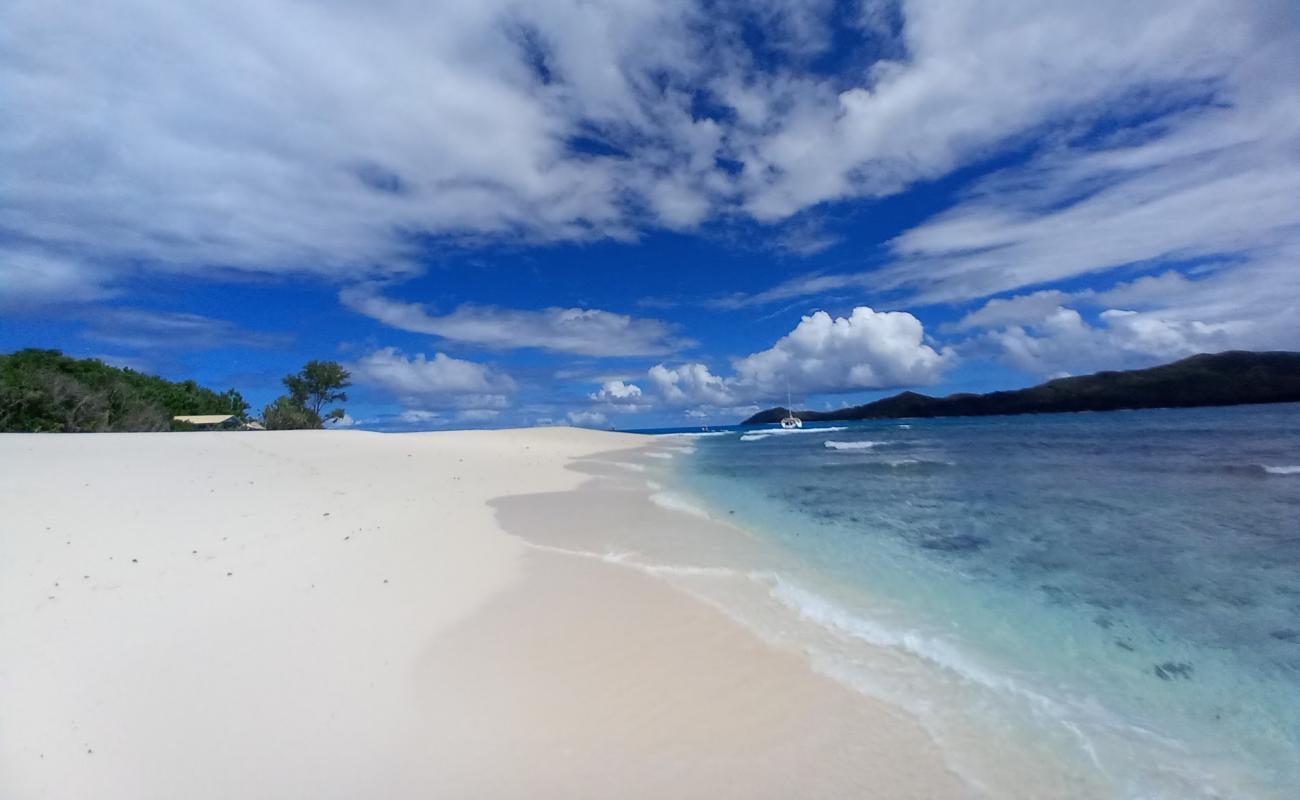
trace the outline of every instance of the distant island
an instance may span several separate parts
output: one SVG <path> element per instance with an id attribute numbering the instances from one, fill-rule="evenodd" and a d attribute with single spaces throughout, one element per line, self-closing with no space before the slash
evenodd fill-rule
<path id="1" fill-rule="evenodd" d="M 939 398 L 909 391 L 885 399 L 828 412 L 794 411 L 793 415 L 805 421 L 846 421 L 851 420 L 1004 415 L 1022 414 L 1300 402 L 1300 352 L 1261 352 L 1231 351 L 1215 354 L 1202 354 L 1148 369 L 1100 372 L 1090 375 L 1057 379 L 1025 389 L 984 394 L 962 393 Z M 747 425 L 776 423 L 789 412 L 779 407 L 758 412 L 740 424 Z"/>

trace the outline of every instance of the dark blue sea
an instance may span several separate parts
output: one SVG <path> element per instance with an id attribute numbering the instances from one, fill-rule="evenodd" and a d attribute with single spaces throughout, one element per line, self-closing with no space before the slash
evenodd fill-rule
<path id="1" fill-rule="evenodd" d="M 912 712 L 948 751 L 954 768 L 991 795 L 1040 780 L 1043 795 L 1117 797 L 1300 797 L 1300 404 L 1272 406 L 818 424 L 787 433 L 774 426 L 722 430 L 681 440 L 663 477 L 673 496 L 751 534 L 764 555 L 731 567 L 762 585 L 778 614 L 731 609 L 776 639 L 802 647 L 819 670 Z M 739 599 L 714 591 L 722 606 Z"/>

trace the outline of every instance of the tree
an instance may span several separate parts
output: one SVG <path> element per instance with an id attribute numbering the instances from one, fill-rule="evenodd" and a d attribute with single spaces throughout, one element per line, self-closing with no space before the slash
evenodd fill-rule
<path id="1" fill-rule="evenodd" d="M 319 415 L 304 407 L 289 396 L 280 396 L 271 404 L 266 406 L 263 412 L 263 424 L 269 430 L 285 430 L 318 429 L 324 426 Z"/>
<path id="2" fill-rule="evenodd" d="M 282 381 L 290 393 L 290 399 L 300 407 L 311 412 L 319 419 L 326 404 L 347 400 L 346 388 L 351 386 L 350 373 L 336 362 L 312 360 L 297 374 L 286 376 Z M 331 418 L 341 418 L 344 413 L 342 409 L 336 409 L 327 414 Z"/>
<path id="3" fill-rule="evenodd" d="M 283 382 L 290 394 L 278 398 L 263 410 L 263 424 L 270 430 L 323 429 L 325 419 L 341 419 L 345 412 L 341 407 L 333 409 L 322 416 L 322 409 L 326 404 L 347 400 L 347 394 L 343 390 L 351 385 L 349 372 L 336 362 L 312 360 L 308 362 L 300 372 L 284 377 Z"/>

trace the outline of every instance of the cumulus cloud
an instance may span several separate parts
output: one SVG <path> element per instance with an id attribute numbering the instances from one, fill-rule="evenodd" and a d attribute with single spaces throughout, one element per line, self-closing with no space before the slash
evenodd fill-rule
<path id="1" fill-rule="evenodd" d="M 687 363 L 671 367 L 660 364 L 653 366 L 646 375 L 662 399 L 670 405 L 731 405 L 734 401 L 734 381 L 712 374 L 708 366 L 701 363 Z"/>
<path id="2" fill-rule="evenodd" d="M 419 408 L 437 404 L 462 408 L 499 408 L 508 404 L 507 396 L 517 388 L 510 376 L 486 365 L 454 358 L 440 352 L 428 359 L 422 352 L 409 357 L 394 347 L 386 347 L 372 352 L 348 365 L 356 381 L 376 388 L 397 398 L 405 405 Z"/>
<path id="3" fill-rule="evenodd" d="M 675 351 L 688 343 L 672 335 L 675 327 L 655 319 L 639 318 L 596 309 L 552 308 L 536 311 L 469 305 L 463 305 L 446 315 L 431 314 L 423 305 L 383 297 L 373 287 L 357 286 L 344 289 L 339 296 L 347 307 L 395 328 L 498 349 L 535 348 L 593 356 L 615 356 L 660 355 Z"/>
<path id="4" fill-rule="evenodd" d="M 931 384 L 937 382 L 956 356 L 949 350 L 938 350 L 926 343 L 924 328 L 918 319 L 907 312 L 880 312 L 865 306 L 855 308 L 848 317 L 833 317 L 822 310 L 803 317 L 795 329 L 781 338 L 770 348 L 733 361 L 731 376 L 715 375 L 705 363 L 690 363 L 674 366 L 656 365 L 647 373 L 651 384 L 665 402 L 672 405 L 739 406 L 749 401 L 783 399 L 788 388 L 804 395 Z"/>
<path id="5" fill-rule="evenodd" d="M 600 389 L 588 396 L 591 400 L 614 403 L 634 402 L 642 397 L 642 389 L 635 384 L 626 383 L 621 380 L 611 380 L 603 383 Z"/>
<path id="6" fill-rule="evenodd" d="M 568 411 L 567 418 L 571 424 L 580 427 L 605 427 L 608 423 L 608 419 L 603 413 L 596 411 L 588 410 Z"/>
<path id="7" fill-rule="evenodd" d="M 924 328 L 917 318 L 907 312 L 879 312 L 861 305 L 847 317 L 834 318 L 823 310 L 805 316 L 794 330 L 769 349 L 740 359 L 733 365 L 739 382 L 770 397 L 787 383 L 809 393 L 835 392 L 935 383 L 950 360 L 949 354 L 939 352 L 924 342 Z"/>

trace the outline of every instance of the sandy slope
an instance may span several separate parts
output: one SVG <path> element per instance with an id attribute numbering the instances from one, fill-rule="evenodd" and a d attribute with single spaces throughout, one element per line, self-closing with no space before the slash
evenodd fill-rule
<path id="1" fill-rule="evenodd" d="M 714 610 L 645 575 L 592 561 L 539 552 L 501 530 L 489 499 L 576 489 L 587 477 L 562 467 L 577 455 L 640 445 L 638 437 L 560 429 L 391 435 L 345 432 L 0 436 L 0 794 L 8 798 L 322 798 L 472 796 L 770 796 L 813 795 L 951 796 L 957 789 L 919 729 L 810 672 L 798 655 L 767 648 Z"/>

